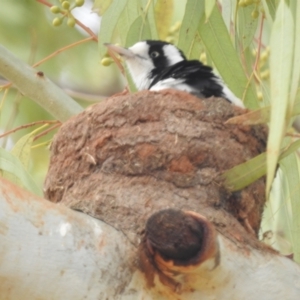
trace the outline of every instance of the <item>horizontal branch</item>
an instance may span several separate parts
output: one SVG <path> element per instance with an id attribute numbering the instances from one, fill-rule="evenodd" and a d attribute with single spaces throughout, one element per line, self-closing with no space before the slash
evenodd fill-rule
<path id="1" fill-rule="evenodd" d="M 39 198 L 27 192 L 0 178 L 0 234 L 1 256 L 0 267 L 1 289 L 1 299 L 70 299 L 74 300 L 89 299 L 115 299 L 116 294 L 131 278 L 131 270 L 126 265 L 125 257 L 134 250 L 132 246 L 121 232 L 106 224 L 89 216 Z"/>
<path id="2" fill-rule="evenodd" d="M 299 282 L 300 268 L 296 263 L 269 250 L 245 248 L 240 248 L 232 242 L 215 231 L 212 224 L 199 215 L 191 212 L 184 213 L 205 228 L 202 242 L 204 246 L 189 265 L 188 260 L 183 264 L 177 264 L 171 259 L 164 260 L 150 241 L 146 244 L 151 247 L 154 257 L 143 260 L 141 271 L 131 261 L 137 261 L 138 250 L 130 244 L 123 234 L 101 221 L 84 214 L 34 196 L 6 181 L 0 179 L 0 234 L 1 256 L 0 267 L 1 289 L 1 299 L 70 299 L 74 300 L 89 299 L 184 299 L 188 300 L 195 299 L 246 299 L 250 300 L 261 299 L 297 299 L 300 292 Z M 168 244 L 169 238 L 158 245 Z M 187 230 L 192 223 L 186 222 Z M 141 252 L 140 257 L 146 257 Z M 162 233 L 157 231 L 158 237 Z"/>

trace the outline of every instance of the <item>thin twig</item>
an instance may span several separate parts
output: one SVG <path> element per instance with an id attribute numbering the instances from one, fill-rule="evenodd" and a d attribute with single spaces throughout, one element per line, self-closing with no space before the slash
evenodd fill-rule
<path id="1" fill-rule="evenodd" d="M 37 121 L 27 124 L 22 125 L 6 132 L 0 135 L 0 138 L 4 138 L 3 137 L 13 133 L 19 130 L 20 130 L 34 126 L 40 124 L 53 124 L 57 123 L 61 124 L 62 123 L 56 120 L 40 120 L 42 121 Z"/>
<path id="2" fill-rule="evenodd" d="M 300 134 L 298 133 L 286 133 L 286 136 L 295 137 L 296 138 L 300 138 Z"/>
<path id="3" fill-rule="evenodd" d="M 257 53 L 256 58 L 253 69 L 254 69 L 254 72 L 258 70 L 257 69 L 260 57 L 261 47 L 262 43 L 261 41 L 262 39 L 263 25 L 265 17 L 264 14 L 262 14 L 260 26 L 259 30 L 258 43 Z"/>
<path id="4" fill-rule="evenodd" d="M 75 17 L 75 21 L 78 26 L 79 26 L 89 34 L 95 42 L 98 42 L 98 38 L 89 27 L 86 26 L 77 19 Z"/>
<path id="5" fill-rule="evenodd" d="M 57 124 L 51 127 L 39 134 L 34 137 L 33 141 L 35 141 L 41 137 L 47 134 L 51 131 L 61 126 L 61 123 Z"/>
<path id="6" fill-rule="evenodd" d="M 250 85 L 251 81 L 253 77 L 259 82 L 260 82 L 260 80 L 257 74 L 257 68 L 260 56 L 261 46 L 262 33 L 264 20 L 265 17 L 264 14 L 262 14 L 260 26 L 259 32 L 258 45 L 258 49 L 255 62 L 253 67 L 252 72 L 249 78 L 245 89 L 243 93 L 242 99 L 244 100 L 246 95 L 246 93 Z"/>
<path id="7" fill-rule="evenodd" d="M 44 0 L 36 0 L 36 1 L 41 3 L 49 7 L 52 7 L 52 4 Z"/>
<path id="8" fill-rule="evenodd" d="M 47 56 L 41 60 L 32 65 L 32 67 L 36 67 L 40 65 L 46 61 L 61 53 L 62 52 L 67 50 L 71 48 L 79 45 L 94 39 L 93 37 L 89 37 L 84 39 L 73 43 L 63 47 L 59 49 Z M 10 82 L 2 86 L 2 89 L 7 89 L 14 83 Z"/>
<path id="9" fill-rule="evenodd" d="M 52 53 L 38 62 L 37 62 L 31 66 L 34 67 L 36 67 L 53 57 L 64 51 L 68 50 L 68 49 L 76 46 L 91 40 L 93 39 L 93 37 L 89 37 L 84 39 L 68 45 L 61 48 Z"/>

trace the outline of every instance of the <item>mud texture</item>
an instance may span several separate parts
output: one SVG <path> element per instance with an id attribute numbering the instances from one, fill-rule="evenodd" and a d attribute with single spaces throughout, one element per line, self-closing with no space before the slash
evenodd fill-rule
<path id="1" fill-rule="evenodd" d="M 145 91 L 130 95 L 116 95 L 100 103 L 90 107 L 64 124 L 54 139 L 51 148 L 51 159 L 48 174 L 45 183 L 45 197 L 54 202 L 60 202 L 74 209 L 82 211 L 109 224 L 122 232 L 137 246 L 140 242 L 148 218 L 157 211 L 168 208 L 195 211 L 208 218 L 220 233 L 239 243 L 260 247 L 255 237 L 259 229 L 264 202 L 264 179 L 259 180 L 242 191 L 231 193 L 223 188 L 219 176 L 222 172 L 250 159 L 265 150 L 266 130 L 263 126 L 224 125 L 225 120 L 245 112 L 222 99 L 213 98 L 202 100 L 183 92 L 167 90 L 160 93 Z"/>

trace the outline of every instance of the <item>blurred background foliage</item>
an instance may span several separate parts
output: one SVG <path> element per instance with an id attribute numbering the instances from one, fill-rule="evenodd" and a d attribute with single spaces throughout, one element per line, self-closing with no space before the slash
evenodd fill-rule
<path id="1" fill-rule="evenodd" d="M 213 66 L 233 92 L 244 101 L 246 107 L 256 111 L 235 122 L 249 124 L 268 123 L 270 130 L 267 153 L 263 159 L 250 161 L 247 166 L 242 165 L 229 181 L 239 186 L 252 174 L 267 174 L 267 186 L 266 195 L 269 199 L 264 215 L 261 233 L 261 238 L 285 254 L 294 253 L 296 260 L 300 262 L 300 181 L 298 145 L 298 134 L 292 126 L 296 116 L 300 114 L 299 87 L 300 65 L 300 23 L 300 2 L 296 0 L 156 0 L 70 0 L 66 1 L 52 0 L 1 0 L 0 19 L 0 43 L 28 65 L 32 65 L 53 54 L 35 69 L 41 71 L 75 100 L 84 108 L 122 90 L 126 83 L 112 60 L 107 54 L 103 43 L 114 42 L 127 47 L 142 39 L 159 39 L 174 43 L 191 59 L 196 59 Z M 0 137 L 0 168 L 3 176 L 41 195 L 42 188 L 49 161 L 49 145 L 57 127 L 57 122 L 48 125 L 41 123 Z M 4 74 L 0 79 L 1 90 L 0 97 L 0 134 L 36 121 L 55 120 L 53 112 L 44 110 L 34 101 L 25 97 L 13 87 L 5 88 L 8 83 Z M 289 147 L 294 151 L 282 159 L 282 150 Z M 46 132 L 54 125 L 56 129 Z"/>

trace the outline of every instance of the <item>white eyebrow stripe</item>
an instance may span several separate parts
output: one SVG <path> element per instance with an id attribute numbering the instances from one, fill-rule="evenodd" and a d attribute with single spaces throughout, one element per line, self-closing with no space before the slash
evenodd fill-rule
<path id="1" fill-rule="evenodd" d="M 183 60 L 185 60 L 184 59 L 181 54 L 179 50 L 173 45 L 169 44 L 170 45 L 164 45 L 163 48 L 164 56 L 168 59 L 169 65 L 170 66 L 175 64 Z"/>

